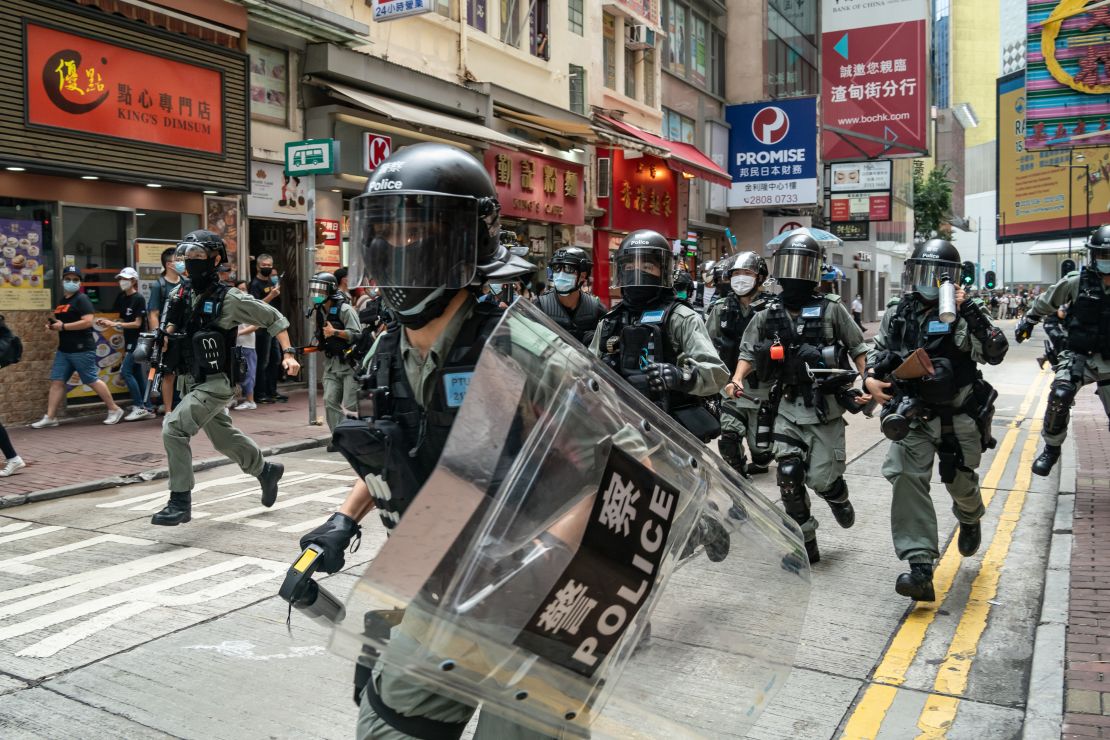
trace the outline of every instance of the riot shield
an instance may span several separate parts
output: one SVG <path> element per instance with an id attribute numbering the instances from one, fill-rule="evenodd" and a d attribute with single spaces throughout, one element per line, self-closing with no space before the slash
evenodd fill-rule
<path id="1" fill-rule="evenodd" d="M 493 333 L 472 376 L 444 378 L 446 393 L 466 391 L 440 463 L 352 592 L 332 639 L 332 651 L 358 661 L 376 655 L 376 668 L 550 736 L 637 737 L 742 736 L 783 683 L 791 666 L 809 598 L 809 569 L 798 527 L 707 448 L 588 353 L 528 302 L 516 301 Z"/>

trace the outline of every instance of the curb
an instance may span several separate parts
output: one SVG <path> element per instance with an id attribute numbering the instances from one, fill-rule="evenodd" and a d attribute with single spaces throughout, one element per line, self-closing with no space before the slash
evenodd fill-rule
<path id="1" fill-rule="evenodd" d="M 161 479 L 168 477 L 168 467 L 159 467 L 123 476 L 115 476 L 92 481 L 88 481 L 30 493 L 0 497 L 0 510 L 25 504 L 55 499 L 101 490 Z M 313 438 L 307 438 L 261 448 L 264 457 L 283 454 L 325 446 L 330 440 L 330 435 Z M 233 463 L 229 458 L 221 456 L 194 461 L 193 466 L 194 473 Z"/>
<path id="2" fill-rule="evenodd" d="M 1075 499 L 1076 449 L 1073 437 L 1070 433 L 1063 445 L 1057 503 L 1046 570 L 1040 617 L 1036 630 L 1026 698 L 1026 711 L 1021 740 L 1038 740 L 1061 735 L 1064 711 L 1066 641 L 1069 613 L 1070 569 L 1073 538 L 1072 531 Z"/>

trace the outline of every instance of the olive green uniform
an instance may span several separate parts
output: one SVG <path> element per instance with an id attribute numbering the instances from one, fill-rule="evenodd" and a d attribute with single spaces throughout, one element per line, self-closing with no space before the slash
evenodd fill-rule
<path id="1" fill-rule="evenodd" d="M 726 395 L 723 388 L 721 393 L 724 399 L 721 403 L 721 423 L 722 431 L 735 433 L 739 439 L 745 439 L 754 461 L 757 448 L 756 443 L 757 415 L 760 404 L 768 399 L 772 383 L 760 383 L 754 386 L 745 382 L 745 394 L 759 400 L 757 401 L 745 397 L 735 398 Z M 722 334 L 721 322 L 727 306 L 727 296 L 714 301 L 710 306 L 706 318 L 707 331 L 712 341 L 716 341 Z M 757 312 L 751 305 L 739 304 L 743 318 L 747 319 Z"/>
<path id="2" fill-rule="evenodd" d="M 892 443 L 881 472 L 892 485 L 891 528 L 897 558 L 913 563 L 932 563 L 940 556 L 936 514 L 930 494 L 931 481 L 937 452 L 941 442 L 941 418 L 925 422 L 913 420 L 906 438 Z M 964 463 L 957 467 L 953 481 L 944 485 L 953 500 L 952 512 L 961 523 L 974 524 L 982 517 L 984 510 L 977 471 L 982 453 L 980 432 L 974 420 L 965 413 L 957 413 L 951 421 Z M 976 363 L 986 363 L 981 344 L 971 333 L 965 320 L 958 316 L 952 328 L 955 347 L 969 353 Z M 892 302 L 885 313 L 868 362 L 875 363 L 879 353 L 889 347 L 891 322 L 895 315 L 896 302 Z M 912 317 L 919 327 L 919 336 L 924 336 L 929 320 L 929 310 L 922 306 Z M 957 409 L 966 403 L 973 389 L 970 384 L 959 389 L 949 405 Z"/>
<path id="3" fill-rule="evenodd" d="M 329 430 L 333 431 L 340 421 L 357 412 L 358 404 L 358 385 L 355 372 L 345 357 L 324 357 L 323 394 L 326 420 Z M 362 329 L 357 312 L 349 302 L 344 301 L 339 312 L 339 319 L 348 335 L 347 344 L 352 345 L 357 342 Z"/>
<path id="4" fill-rule="evenodd" d="M 1055 313 L 1059 307 L 1073 303 L 1079 294 L 1080 280 L 1080 272 L 1073 272 L 1039 295 L 1026 314 L 1028 318 L 1040 320 Z M 1103 358 L 1101 354 L 1093 354 L 1088 359 L 1082 384 L 1096 383 L 1096 392 L 1101 401 L 1108 416 L 1110 416 L 1110 361 Z M 1071 353 L 1066 351 L 1060 353 L 1061 361 L 1055 378 L 1059 381 L 1070 381 L 1070 371 Z M 1060 432 L 1052 435 L 1042 429 L 1042 436 L 1047 445 L 1060 446 L 1067 437 L 1067 426 Z M 1102 284 L 1104 300 L 1110 300 L 1110 286 Z"/>
<path id="5" fill-rule="evenodd" d="M 263 455 L 256 443 L 232 425 L 230 417 L 224 411 L 232 397 L 232 388 L 227 375 L 223 373 L 209 374 L 204 382 L 198 383 L 190 374 L 178 374 L 177 383 L 182 395 L 181 401 L 165 419 L 162 434 L 168 460 L 170 492 L 192 491 L 194 481 L 190 439 L 203 429 L 215 448 L 237 464 L 245 474 L 257 477 L 263 469 Z M 273 335 L 285 330 L 290 322 L 273 307 L 234 288 L 228 288 L 214 326 L 226 331 L 242 324 L 259 326 Z M 203 297 L 193 294 L 191 306 L 194 310 Z"/>
<path id="6" fill-rule="evenodd" d="M 833 395 L 825 395 L 826 421 L 821 424 L 815 407 L 808 407 L 801 394 L 790 401 L 784 397 L 779 404 L 774 426 L 774 458 L 780 462 L 790 456 L 805 460 L 805 484 L 819 493 L 831 490 L 846 470 L 846 451 L 844 410 Z M 844 346 L 853 360 L 867 351 L 862 331 L 836 295 L 828 295 L 829 304 L 822 318 L 824 336 Z M 768 338 L 763 335 L 770 311 L 759 311 L 749 325 L 741 342 L 739 358 L 755 365 L 756 360 L 755 345 Z M 818 522 L 810 515 L 807 521 L 799 522 L 805 541 L 814 540 Z M 792 321 L 797 321 L 800 311 L 786 310 Z M 809 507 L 808 492 L 805 507 Z"/>

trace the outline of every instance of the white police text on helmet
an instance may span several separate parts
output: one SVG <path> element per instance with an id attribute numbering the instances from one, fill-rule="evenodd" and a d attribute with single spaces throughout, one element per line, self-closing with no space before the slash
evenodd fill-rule
<path id="1" fill-rule="evenodd" d="M 806 158 L 806 150 L 802 147 L 792 149 L 783 149 L 771 151 L 747 152 L 740 152 L 736 154 L 737 166 L 750 165 L 761 165 L 781 163 L 804 162 Z"/>
<path id="2" fill-rule="evenodd" d="M 403 189 L 403 182 L 399 180 L 383 179 L 384 180 L 370 182 L 367 187 L 369 191 L 392 190 L 399 190 Z"/>

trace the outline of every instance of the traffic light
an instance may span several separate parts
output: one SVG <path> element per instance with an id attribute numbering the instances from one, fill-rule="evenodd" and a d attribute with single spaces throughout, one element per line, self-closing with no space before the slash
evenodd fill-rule
<path id="1" fill-rule="evenodd" d="M 970 286 L 975 283 L 976 271 L 975 263 L 968 261 L 962 262 L 961 281 L 962 285 L 966 287 Z"/>
<path id="2" fill-rule="evenodd" d="M 1070 273 L 1076 270 L 1076 262 L 1071 259 L 1064 259 L 1061 264 L 1061 278 L 1066 277 Z"/>
<path id="3" fill-rule="evenodd" d="M 985 277 L 985 288 L 991 290 L 995 289 L 996 285 L 996 276 L 994 271 L 987 271 Z"/>

